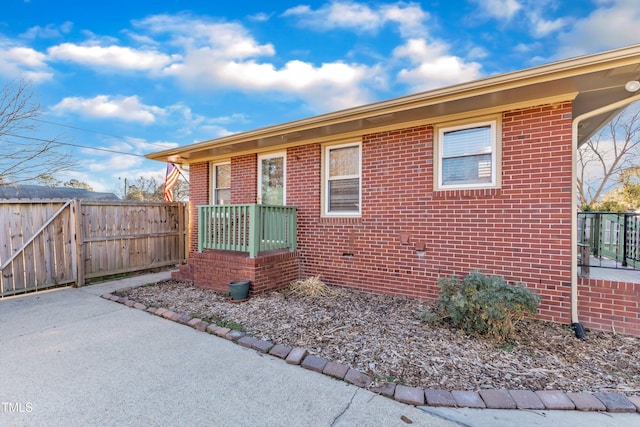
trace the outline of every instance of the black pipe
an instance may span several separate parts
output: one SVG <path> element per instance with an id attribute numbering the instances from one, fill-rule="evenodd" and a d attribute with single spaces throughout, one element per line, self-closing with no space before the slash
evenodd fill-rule
<path id="1" fill-rule="evenodd" d="M 577 338 L 583 341 L 586 341 L 586 333 L 584 328 L 582 324 L 575 322 L 577 323 L 572 323 L 572 326 L 574 330 L 576 338 Z"/>

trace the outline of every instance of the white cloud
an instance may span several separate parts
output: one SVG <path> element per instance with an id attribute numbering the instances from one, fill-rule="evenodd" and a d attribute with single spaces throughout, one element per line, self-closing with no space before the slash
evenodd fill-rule
<path id="1" fill-rule="evenodd" d="M 162 44 L 158 42 L 148 35 L 136 33 L 128 30 L 123 30 L 123 33 L 127 35 L 132 41 L 139 45 L 159 47 Z"/>
<path id="2" fill-rule="evenodd" d="M 128 174 L 130 170 L 142 164 L 143 158 L 126 155 L 122 155 L 114 154 L 97 158 L 94 151 L 91 157 L 86 158 L 83 162 L 83 167 L 87 170 L 94 172 L 115 171 L 113 172 L 124 171 Z"/>
<path id="3" fill-rule="evenodd" d="M 532 32 L 535 37 L 544 37 L 550 34 L 558 31 L 567 26 L 569 20 L 564 18 L 557 18 L 552 20 L 548 20 L 543 18 L 537 13 L 533 13 L 528 17 L 531 21 L 532 25 Z"/>
<path id="4" fill-rule="evenodd" d="M 178 147 L 179 145 L 178 143 L 166 141 L 155 141 L 151 142 L 147 141 L 142 141 L 142 139 L 138 145 L 138 148 L 143 152 L 149 152 L 153 150 L 157 151 L 160 150 L 164 150 Z"/>
<path id="5" fill-rule="evenodd" d="M 553 0 L 474 0 L 480 10 L 481 15 L 501 22 L 513 26 L 527 28 L 529 33 L 535 38 L 545 37 L 562 29 L 570 24 L 571 19 L 564 17 L 557 17 L 550 19 L 545 16 L 554 13 L 556 6 Z"/>
<path id="6" fill-rule="evenodd" d="M 66 171 L 60 174 L 56 178 L 64 182 L 74 179 L 87 184 L 95 191 L 100 192 L 109 192 L 113 189 L 108 189 L 103 183 L 95 179 L 95 175 L 85 170 L 77 170 L 73 171 Z"/>
<path id="7" fill-rule="evenodd" d="M 0 41 L 0 75 L 12 78 L 16 78 L 23 76 L 34 83 L 40 83 L 52 79 L 53 73 L 45 62 L 46 56 L 35 50 L 27 47 L 8 45 L 3 45 Z"/>
<path id="8" fill-rule="evenodd" d="M 189 56 L 181 67 L 170 71 L 185 81 L 197 82 L 201 85 L 232 87 L 244 91 L 280 91 L 294 94 L 316 105 L 321 105 L 322 109 L 346 108 L 369 101 L 368 92 L 360 86 L 368 77 L 376 74 L 376 70 L 363 65 L 347 64 L 340 62 L 326 63 L 319 66 L 297 60 L 287 62 L 283 67 L 278 69 L 272 63 L 261 63 L 254 61 L 235 61 L 227 60 L 221 61 L 218 57 L 195 54 Z"/>
<path id="9" fill-rule="evenodd" d="M 291 8 L 284 12 L 281 16 L 298 18 L 298 24 L 306 28 L 311 28 L 322 31 L 337 29 L 347 29 L 357 32 L 378 32 L 386 23 L 395 23 L 403 37 L 420 36 L 426 35 L 426 30 L 423 23 L 429 16 L 419 4 L 399 2 L 391 4 L 386 4 L 373 8 L 368 5 L 349 1 L 344 2 L 334 1 L 314 10 L 305 5 Z"/>
<path id="10" fill-rule="evenodd" d="M 333 2 L 325 5 L 315 11 L 306 5 L 291 8 L 284 12 L 281 16 L 293 16 L 299 19 L 299 25 L 307 27 L 311 27 L 318 30 L 326 30 L 338 28 L 345 28 L 363 31 L 376 31 L 382 26 L 384 22 L 381 15 L 374 12 L 368 5 L 348 2 L 343 3 L 339 2 Z"/>
<path id="11" fill-rule="evenodd" d="M 485 58 L 490 55 L 489 54 L 486 49 L 482 47 L 476 46 L 477 47 L 473 47 L 468 51 L 467 56 L 467 58 L 472 59 L 481 59 Z"/>
<path id="12" fill-rule="evenodd" d="M 163 116 L 166 111 L 159 107 L 145 105 L 140 102 L 137 96 L 121 97 L 112 97 L 105 95 L 99 95 L 92 98 L 72 97 L 65 98 L 60 102 L 51 108 L 52 112 L 59 114 L 70 112 L 89 117 L 115 119 L 132 122 L 137 122 L 145 124 L 149 124 L 155 122 L 158 116 Z"/>
<path id="13" fill-rule="evenodd" d="M 288 91 L 300 91 L 313 86 L 320 85 L 324 83 L 340 85 L 355 83 L 361 75 L 357 68 L 343 63 L 333 63 L 323 64 L 319 67 L 315 67 L 311 64 L 297 60 L 286 62 L 284 67 L 278 70 L 271 64 L 261 64 L 253 62 L 227 62 L 224 68 L 216 72 L 226 81 L 235 81 L 239 84 L 245 85 L 249 88 L 261 89 L 266 88 L 276 88 Z"/>
<path id="14" fill-rule="evenodd" d="M 581 55 L 640 43 L 638 24 L 640 20 L 640 10 L 637 0 L 598 0 L 599 7 L 585 18 L 574 23 L 569 30 L 559 35 L 559 42 L 560 48 L 555 57 L 563 58 Z"/>
<path id="15" fill-rule="evenodd" d="M 474 0 L 478 5 L 482 11 L 491 17 L 500 20 L 510 20 L 522 9 L 522 5 L 516 0 Z"/>
<path id="16" fill-rule="evenodd" d="M 448 54 L 446 46 L 440 43 L 429 44 L 423 39 L 410 39 L 406 44 L 395 49 L 393 55 L 397 58 L 406 58 L 415 66 L 411 68 L 404 68 L 398 74 L 398 80 L 412 86 L 415 91 L 422 91 L 447 86 L 480 78 L 480 64 L 474 62 L 466 63 L 459 57 Z"/>
<path id="17" fill-rule="evenodd" d="M 231 123 L 248 123 L 246 115 L 238 113 L 233 113 L 233 114 L 226 116 L 215 117 L 208 120 L 212 123 L 226 124 Z"/>
<path id="18" fill-rule="evenodd" d="M 59 26 L 56 26 L 52 24 L 43 27 L 41 26 L 35 26 L 30 28 L 24 33 L 20 37 L 24 39 L 34 39 L 39 38 L 44 39 L 60 37 L 70 32 L 73 26 L 71 22 L 68 21 Z"/>
<path id="19" fill-rule="evenodd" d="M 393 52 L 393 59 L 397 63 L 407 63 L 411 64 L 398 72 L 398 80 L 411 86 L 413 90 L 424 90 L 453 84 L 474 79 L 480 76 L 480 65 L 474 62 L 467 63 L 461 58 L 448 53 L 449 48 L 443 43 L 436 41 L 427 46 L 426 38 L 428 34 L 425 24 L 429 17 L 420 4 L 399 2 L 374 6 L 347 1 L 336 1 L 326 4 L 315 10 L 308 6 L 299 6 L 288 10 L 282 15 L 297 18 L 300 26 L 321 31 L 345 29 L 357 32 L 378 32 L 387 24 L 396 24 L 401 37 L 406 39 L 405 44 L 396 48 Z M 378 68 L 359 65 L 350 65 L 354 81 L 365 79 L 385 87 L 385 78 Z M 508 8 L 515 14 L 520 7 L 517 2 L 511 0 L 500 4 L 501 10 Z M 488 54 L 483 49 L 470 47 L 469 52 L 470 58 L 482 58 Z M 282 71 L 286 74 L 296 68 L 297 64 L 288 63 Z M 312 77 L 308 70 L 298 74 Z M 392 66 L 394 61 L 384 60 Z M 322 74 L 317 70 L 316 77 Z M 306 83 L 303 77 L 299 82 Z M 291 72 L 293 77 L 299 73 Z"/>
<path id="20" fill-rule="evenodd" d="M 150 152 L 168 149 L 177 147 L 179 144 L 167 141 L 147 141 L 141 138 L 131 137 L 126 137 L 126 139 L 111 142 L 108 149 L 115 151 L 117 151 L 135 154 L 142 154 Z"/>
<path id="21" fill-rule="evenodd" d="M 222 137 L 234 134 L 236 132 L 232 132 L 223 127 L 216 125 L 208 125 L 204 124 L 198 128 L 199 134 L 207 136 L 204 138 L 198 138 L 192 142 L 198 142 L 204 139 L 213 139 Z"/>
<path id="22" fill-rule="evenodd" d="M 35 68 L 46 68 L 45 57 L 46 56 L 30 48 L 22 47 L 14 47 L 3 51 L 3 55 L 4 59 L 24 67 Z"/>
<path id="23" fill-rule="evenodd" d="M 64 174 L 63 180 L 74 178 L 87 183 L 96 191 L 105 191 L 121 193 L 124 186 L 124 178 L 129 179 L 129 184 L 133 183 L 133 179 L 143 176 L 146 178 L 155 177 L 160 180 L 164 178 L 163 164 L 159 163 L 157 169 L 150 169 L 144 165 L 150 163 L 142 157 L 143 153 L 178 147 L 177 143 L 162 141 L 156 141 L 152 142 L 137 138 L 128 138 L 124 140 L 113 140 L 105 141 L 103 146 L 97 148 L 125 153 L 138 154 L 137 156 L 116 153 L 86 148 L 78 149 L 84 154 L 81 169 Z M 109 174 L 112 179 L 105 180 L 105 173 Z M 97 180 L 96 176 L 101 176 Z"/>
<path id="24" fill-rule="evenodd" d="M 374 77 L 379 71 L 376 67 L 354 64 L 347 64 L 339 61 L 323 63 L 319 66 L 298 60 L 292 60 L 279 67 L 268 61 L 260 61 L 261 58 L 274 56 L 275 50 L 271 44 L 260 44 L 241 25 L 225 23 L 211 23 L 182 16 L 177 17 L 162 15 L 153 17 L 137 22 L 138 26 L 160 35 L 167 33 L 171 37 L 170 44 L 182 46 L 185 52 L 183 62 L 173 64 L 165 69 L 164 73 L 177 78 L 187 86 L 197 90 L 216 88 L 230 89 L 252 92 L 278 91 L 292 94 L 305 100 L 317 110 L 325 111 L 329 109 L 345 108 L 371 101 L 370 93 L 363 87 L 365 81 Z"/>
<path id="25" fill-rule="evenodd" d="M 187 52 L 193 49 L 203 48 L 202 54 L 208 50 L 208 54 L 221 55 L 227 58 L 242 59 L 260 56 L 272 56 L 276 51 L 271 44 L 259 44 L 244 27 L 236 23 L 225 23 L 209 22 L 199 19 L 195 19 L 182 15 L 177 16 L 163 15 L 156 15 L 139 21 L 135 21 L 133 25 L 156 34 L 169 34 L 171 38 L 170 44 L 180 46 Z"/>
<path id="26" fill-rule="evenodd" d="M 248 19 L 255 22 L 265 22 L 271 19 L 272 14 L 262 13 L 258 13 L 248 16 Z"/>
<path id="27" fill-rule="evenodd" d="M 181 59 L 176 55 L 167 55 L 154 50 L 139 50 L 128 47 L 122 47 L 113 45 L 104 47 L 93 45 L 80 45 L 69 43 L 64 43 L 59 45 L 51 47 L 47 50 L 48 55 L 51 59 L 56 60 L 68 61 L 92 67 L 107 67 L 112 69 L 135 70 L 160 70 L 175 61 Z"/>

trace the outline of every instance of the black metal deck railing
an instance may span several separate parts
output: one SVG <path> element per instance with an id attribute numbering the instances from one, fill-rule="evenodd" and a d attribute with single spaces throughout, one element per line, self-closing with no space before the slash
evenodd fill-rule
<path id="1" fill-rule="evenodd" d="M 587 212 L 578 213 L 578 245 L 589 250 L 590 256 L 599 258 L 603 258 L 615 261 L 615 266 L 640 268 L 640 214 L 634 213 Z M 590 261 L 581 258 L 580 264 L 584 265 Z"/>

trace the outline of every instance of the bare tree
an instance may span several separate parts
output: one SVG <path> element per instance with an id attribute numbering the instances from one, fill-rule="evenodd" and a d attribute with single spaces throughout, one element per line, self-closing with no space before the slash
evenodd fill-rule
<path id="1" fill-rule="evenodd" d="M 125 199 L 135 201 L 160 201 L 163 199 L 157 199 L 156 194 L 160 185 L 155 178 L 146 178 L 141 176 L 128 185 Z"/>
<path id="2" fill-rule="evenodd" d="M 127 200 L 138 201 L 145 201 L 160 202 L 164 201 L 164 182 L 159 181 L 155 178 L 146 178 L 141 176 L 129 184 L 127 186 L 127 193 L 122 197 Z M 188 198 L 189 190 L 188 182 L 180 178 L 173 188 L 174 198 L 175 201 L 179 201 Z"/>
<path id="3" fill-rule="evenodd" d="M 62 149 L 59 137 L 49 138 L 38 138 L 36 119 L 41 115 L 40 105 L 33 100 L 33 94 L 28 80 L 18 80 L 4 85 L 0 92 L 0 185 L 29 181 L 35 181 L 44 176 L 52 176 L 56 173 L 69 169 L 75 164 L 70 155 Z"/>
<path id="4" fill-rule="evenodd" d="M 64 187 L 84 189 L 88 191 L 93 191 L 93 188 L 87 183 L 73 178 L 63 183 Z"/>
<path id="5" fill-rule="evenodd" d="M 636 167 L 639 163 L 640 157 L 640 108 L 634 104 L 617 116 L 597 134 L 578 149 L 578 187 L 579 201 L 582 206 L 589 206 L 597 203 L 605 193 L 622 183 L 625 170 Z"/>
<path id="6" fill-rule="evenodd" d="M 172 189 L 173 195 L 173 201 L 183 201 L 188 200 L 189 194 L 189 184 L 185 177 L 182 174 Z M 160 185 L 156 191 L 155 196 L 156 200 L 160 201 L 164 201 L 164 184 Z"/>

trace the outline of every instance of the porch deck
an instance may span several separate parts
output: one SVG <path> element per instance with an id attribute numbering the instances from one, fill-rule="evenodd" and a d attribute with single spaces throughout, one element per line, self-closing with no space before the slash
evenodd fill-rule
<path id="1" fill-rule="evenodd" d="M 619 262 L 605 258 L 600 258 L 592 256 L 590 258 L 590 271 L 589 278 L 595 279 L 608 280 L 633 283 L 640 283 L 640 271 L 629 267 L 622 267 Z"/>

